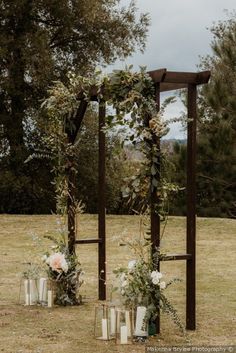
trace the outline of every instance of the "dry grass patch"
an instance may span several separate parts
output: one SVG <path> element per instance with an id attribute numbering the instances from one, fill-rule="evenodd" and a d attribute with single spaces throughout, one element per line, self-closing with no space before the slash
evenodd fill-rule
<path id="1" fill-rule="evenodd" d="M 93 335 L 94 304 L 97 298 L 97 245 L 79 245 L 77 249 L 82 266 L 86 273 L 86 282 L 80 290 L 84 298 L 84 304 L 78 307 L 58 307 L 51 309 L 36 307 L 24 307 L 18 304 L 19 285 L 20 275 L 28 258 L 38 256 L 39 250 L 32 246 L 30 233 L 35 233 L 42 238 L 46 231 L 52 231 L 56 229 L 56 218 L 52 216 L 15 216 L 1 215 L 0 219 L 1 223 L 0 236 L 1 275 L 0 280 L 0 352 L 11 353 L 58 353 L 65 352 L 69 353 L 116 352 L 138 353 L 145 351 L 145 346 L 137 345 L 129 347 L 117 346 L 112 342 L 105 343 L 94 340 Z M 236 221 L 223 219 L 198 219 L 197 254 L 197 331 L 187 333 L 191 344 L 198 345 L 205 344 L 209 345 L 236 344 L 235 334 L 236 330 L 236 286 L 235 269 Z M 132 259 L 132 255 L 127 247 L 120 245 L 120 238 L 124 235 L 130 238 L 139 237 L 139 216 L 107 216 L 107 253 L 108 289 L 114 278 L 112 271 L 119 265 L 126 264 L 128 260 Z M 170 218 L 163 241 L 163 247 L 171 252 L 183 252 L 185 248 L 185 218 Z M 162 327 L 160 336 L 151 339 L 150 344 L 157 345 L 181 345 L 187 343 L 178 331 L 168 317 L 162 317 L 161 322 Z M 168 295 L 175 304 L 183 321 L 185 321 L 185 281 L 168 289 Z M 79 225 L 80 237 L 94 237 L 97 233 L 97 216 L 91 215 L 81 215 Z M 162 263 L 162 271 L 168 276 L 175 276 L 185 279 L 185 265 L 183 261 Z"/>

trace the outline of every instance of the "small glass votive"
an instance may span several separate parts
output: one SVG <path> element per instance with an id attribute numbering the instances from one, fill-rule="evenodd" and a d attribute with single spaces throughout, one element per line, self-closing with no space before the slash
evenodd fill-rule
<path id="1" fill-rule="evenodd" d="M 111 304 L 105 303 L 100 303 L 96 305 L 95 310 L 94 334 L 94 335 L 96 339 L 104 340 L 108 340 L 115 339 L 116 327 L 115 311 L 115 307 Z"/>
<path id="2" fill-rule="evenodd" d="M 117 308 L 116 311 L 116 344 L 132 344 L 133 342 L 133 311 L 128 309 L 123 309 Z"/>

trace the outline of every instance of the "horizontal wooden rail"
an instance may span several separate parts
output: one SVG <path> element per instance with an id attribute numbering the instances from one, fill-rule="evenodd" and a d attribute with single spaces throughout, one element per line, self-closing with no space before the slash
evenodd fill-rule
<path id="1" fill-rule="evenodd" d="M 188 260 L 192 258 L 192 255 L 190 254 L 167 254 L 169 255 L 165 255 L 159 260 L 164 261 L 182 260 Z"/>
<path id="2" fill-rule="evenodd" d="M 78 239 L 74 242 L 77 244 L 87 244 L 98 243 L 102 243 L 102 239 L 98 238 L 94 238 L 96 239 Z"/>

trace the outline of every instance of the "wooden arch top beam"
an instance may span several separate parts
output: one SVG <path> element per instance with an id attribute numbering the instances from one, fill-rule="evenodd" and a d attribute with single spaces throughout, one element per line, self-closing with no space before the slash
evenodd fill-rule
<path id="1" fill-rule="evenodd" d="M 194 72 L 182 72 L 168 71 L 164 68 L 148 72 L 154 83 L 155 84 L 160 84 L 160 92 L 162 92 L 187 88 L 189 84 L 198 85 L 205 84 L 209 82 L 210 76 L 210 71 Z M 90 95 L 90 99 L 93 101 L 97 101 L 97 87 L 92 87 Z M 85 99 L 82 92 L 78 94 L 78 99 Z"/>
<path id="2" fill-rule="evenodd" d="M 161 92 L 180 89 L 185 88 L 187 88 L 189 84 L 199 85 L 208 83 L 208 82 L 210 78 L 210 71 L 204 71 L 195 73 L 191 72 L 181 72 L 167 71 L 167 69 L 158 69 L 160 70 L 149 71 L 148 73 L 154 82 L 155 83 L 159 83 L 160 85 L 160 92 Z"/>

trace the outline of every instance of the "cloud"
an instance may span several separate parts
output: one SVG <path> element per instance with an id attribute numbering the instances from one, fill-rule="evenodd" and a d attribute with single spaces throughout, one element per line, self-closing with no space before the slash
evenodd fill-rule
<path id="1" fill-rule="evenodd" d="M 137 53 L 124 62 L 128 64 L 133 64 L 136 69 L 140 65 L 146 65 L 149 70 L 164 67 L 170 70 L 183 71 L 195 71 L 196 67 L 199 62 L 199 55 L 205 55 L 211 52 L 210 46 L 210 42 L 212 38 L 211 34 L 206 27 L 211 27 L 214 21 L 227 18 L 224 9 L 232 11 L 235 7 L 235 0 L 141 0 L 136 0 L 136 2 L 139 12 L 147 12 L 150 14 L 151 22 L 146 50 L 144 54 Z M 120 4 L 127 5 L 131 2 L 128 0 L 122 0 Z M 123 62 L 117 64 L 123 66 Z"/>
<path id="2" fill-rule="evenodd" d="M 118 61 L 113 65 L 107 68 L 107 72 L 115 68 L 123 68 L 127 65 L 133 64 L 135 71 L 140 66 L 147 66 L 147 70 L 154 70 L 160 68 L 166 68 L 171 71 L 197 71 L 197 66 L 200 61 L 199 56 L 204 56 L 211 53 L 210 43 L 212 39 L 212 35 L 207 28 L 211 27 L 213 23 L 228 18 L 224 10 L 234 11 L 235 5 L 235 0 L 136 0 L 136 2 L 139 12 L 147 12 L 150 14 L 151 22 L 146 49 L 144 55 L 138 52 L 123 62 Z M 165 138 L 185 138 L 186 134 L 182 131 L 181 124 L 173 124 L 169 133 Z M 178 116 L 183 107 L 179 99 L 175 104 L 169 107 L 166 112 L 167 118 Z M 127 6 L 131 0 L 121 0 L 121 5 Z M 164 94 L 165 98 L 169 94 Z M 173 95 L 172 91 L 169 95 Z"/>

